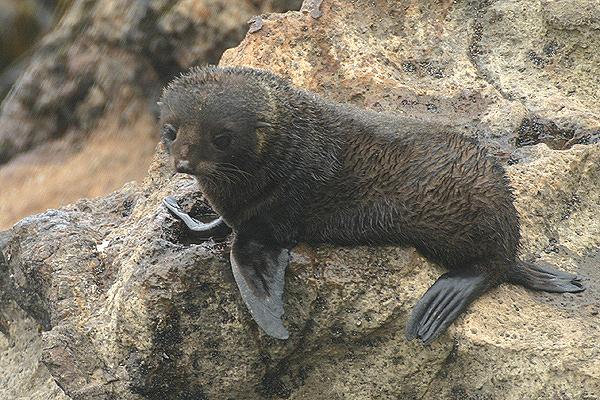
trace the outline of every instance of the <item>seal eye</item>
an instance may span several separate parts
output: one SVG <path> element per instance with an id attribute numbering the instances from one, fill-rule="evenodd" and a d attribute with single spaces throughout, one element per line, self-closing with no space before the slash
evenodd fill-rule
<path id="1" fill-rule="evenodd" d="M 231 135 L 228 133 L 223 133 L 218 135 L 213 138 L 213 143 L 216 148 L 220 150 L 224 150 L 230 146 L 231 142 Z"/>
<path id="2" fill-rule="evenodd" d="M 177 128 L 170 124 L 165 124 L 163 127 L 163 138 L 168 141 L 172 141 L 176 140 L 177 134 Z"/>

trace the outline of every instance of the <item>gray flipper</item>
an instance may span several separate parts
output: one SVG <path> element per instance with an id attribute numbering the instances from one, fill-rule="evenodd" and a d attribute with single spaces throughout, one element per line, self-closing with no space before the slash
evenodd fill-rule
<path id="1" fill-rule="evenodd" d="M 264 245 L 254 240 L 236 237 L 233 243 L 230 258 L 234 276 L 242 297 L 255 321 L 270 336 L 280 339 L 287 339 L 290 335 L 284 327 L 281 317 L 284 313 L 282 297 L 284 285 L 285 270 L 289 261 L 289 250 L 286 248 Z"/>
<path id="2" fill-rule="evenodd" d="M 585 290 L 585 286 L 581 282 L 581 278 L 568 272 L 555 269 L 549 266 L 541 265 L 517 260 L 507 277 L 507 281 L 513 283 L 520 284 L 530 289 L 551 292 L 555 292 L 562 293 L 567 292 L 576 293 Z"/>
<path id="3" fill-rule="evenodd" d="M 226 225 L 222 218 L 220 217 L 208 223 L 204 223 L 192 217 L 182 209 L 175 198 L 176 197 L 168 196 L 163 199 L 163 203 L 166 207 L 173 215 L 182 220 L 194 235 L 196 238 L 208 238 L 213 237 L 222 238 L 227 236 L 232 231 L 230 227 Z"/>
<path id="4" fill-rule="evenodd" d="M 474 274 L 467 272 L 459 272 L 453 271 L 442 275 L 428 290 L 418 302 L 413 311 L 407 324 L 406 333 L 407 340 L 411 340 L 417 337 L 421 338 L 424 345 L 428 345 L 447 329 L 466 308 L 476 298 L 489 288 L 489 279 L 482 274 Z"/>

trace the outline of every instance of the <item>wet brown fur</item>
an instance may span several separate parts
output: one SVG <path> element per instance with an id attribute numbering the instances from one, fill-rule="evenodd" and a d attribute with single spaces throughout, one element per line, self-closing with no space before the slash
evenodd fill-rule
<path id="1" fill-rule="evenodd" d="M 171 150 L 175 158 L 183 145 L 209 148 L 208 140 L 200 141 L 202 133 L 196 128 L 204 123 L 197 112 L 207 108 L 207 118 L 217 117 L 228 109 L 238 114 L 240 106 L 253 117 L 244 122 L 267 121 L 272 127 L 249 130 L 245 156 L 228 169 L 225 165 L 210 173 L 195 171 L 203 191 L 215 209 L 233 229 L 251 219 L 274 211 L 279 220 L 263 222 L 269 225 L 277 242 L 329 242 L 341 244 L 388 243 L 411 245 L 428 258 L 450 269 L 474 265 L 499 280 L 515 260 L 519 241 L 518 220 L 510 187 L 501 166 L 473 141 L 457 134 L 425 131 L 431 128 L 391 114 L 380 114 L 334 103 L 291 87 L 283 78 L 265 71 L 233 68 L 198 70 L 177 80 L 166 89 L 164 100 L 166 107 L 176 107 L 183 120 L 193 122 L 187 126 L 179 121 L 171 121 L 179 126 L 178 138 Z M 195 164 L 208 157 L 204 154 L 192 152 L 188 158 Z M 203 85 L 204 89 L 195 93 L 187 89 Z M 169 112 L 162 119 L 169 121 Z M 235 104 L 227 104 L 231 97 Z"/>

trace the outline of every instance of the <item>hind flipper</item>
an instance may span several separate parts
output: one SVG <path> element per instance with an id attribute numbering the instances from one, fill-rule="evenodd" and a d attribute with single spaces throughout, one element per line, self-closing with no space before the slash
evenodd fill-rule
<path id="1" fill-rule="evenodd" d="M 281 317 L 284 313 L 282 297 L 284 286 L 285 269 L 289 261 L 289 249 L 280 247 L 265 245 L 255 240 L 241 236 L 236 236 L 232 246 L 230 257 L 233 273 L 242 297 L 255 321 L 270 336 L 280 339 L 287 339 L 290 335 L 284 327 Z"/>
<path id="2" fill-rule="evenodd" d="M 230 234 L 232 230 L 226 224 L 221 217 L 217 218 L 209 223 L 204 223 L 192 217 L 182 209 L 175 198 L 171 196 L 168 196 L 163 199 L 163 203 L 172 214 L 183 221 L 184 223 L 190 230 L 196 238 L 205 238 L 207 239 L 212 237 L 223 238 Z"/>
<path id="3" fill-rule="evenodd" d="M 585 290 L 584 286 L 581 282 L 581 278 L 568 272 L 555 269 L 551 267 L 525 262 L 519 259 L 508 274 L 507 281 L 513 283 L 520 284 L 530 289 L 551 292 L 556 292 L 560 293 L 567 292 L 575 293 Z"/>
<path id="4" fill-rule="evenodd" d="M 418 302 L 413 311 L 407 325 L 406 332 L 407 339 L 421 338 L 424 345 L 428 345 L 447 329 L 454 321 L 467 307 L 470 303 L 490 287 L 490 280 L 484 275 L 471 272 L 462 272 L 453 271 L 442 275 L 428 290 Z"/>

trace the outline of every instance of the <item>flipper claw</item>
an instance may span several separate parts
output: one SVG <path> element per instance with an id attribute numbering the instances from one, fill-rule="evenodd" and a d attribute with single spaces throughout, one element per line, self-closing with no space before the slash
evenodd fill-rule
<path id="1" fill-rule="evenodd" d="M 219 217 L 208 223 L 204 223 L 192 217 L 181 208 L 174 196 L 168 196 L 163 199 L 163 203 L 172 214 L 183 221 L 186 226 L 193 232 L 195 237 L 205 238 L 216 237 L 221 238 L 225 237 L 231 232 L 231 228 L 225 223 L 221 217 Z"/>

